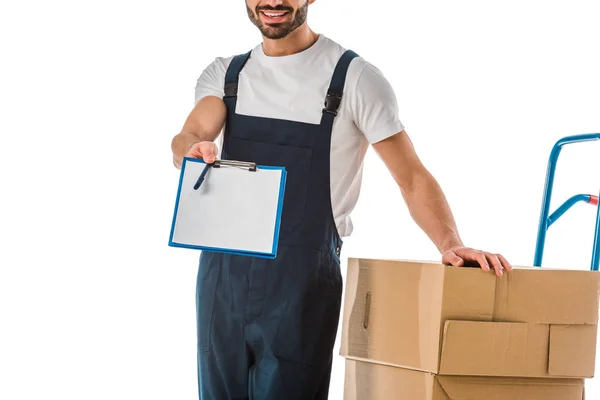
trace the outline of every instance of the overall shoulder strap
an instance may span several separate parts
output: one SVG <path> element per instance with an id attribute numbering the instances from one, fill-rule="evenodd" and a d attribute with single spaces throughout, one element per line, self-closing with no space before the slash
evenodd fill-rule
<path id="1" fill-rule="evenodd" d="M 325 100 L 325 106 L 323 109 L 324 116 L 328 114 L 332 115 L 334 118 L 337 114 L 337 111 L 340 105 L 342 97 L 348 69 L 351 62 L 354 58 L 359 57 L 358 54 L 351 50 L 346 50 L 339 60 L 335 68 Z"/>
<path id="2" fill-rule="evenodd" d="M 250 57 L 251 51 L 246 53 L 237 55 L 233 57 L 227 69 L 224 81 L 224 95 L 223 100 L 227 108 L 227 121 L 235 113 L 237 100 L 239 74 Z M 221 159 L 228 159 L 228 152 L 230 136 L 228 127 L 226 121 Z"/>
<path id="3" fill-rule="evenodd" d="M 237 92 L 239 75 L 244 66 L 250 57 L 251 51 L 243 54 L 234 56 L 227 69 L 225 78 L 224 87 L 224 92 L 225 98 L 228 98 L 237 96 Z"/>

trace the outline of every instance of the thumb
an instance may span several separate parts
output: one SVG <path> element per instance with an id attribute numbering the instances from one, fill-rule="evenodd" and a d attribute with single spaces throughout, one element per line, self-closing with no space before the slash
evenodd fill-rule
<path id="1" fill-rule="evenodd" d="M 453 251 L 449 251 L 445 253 L 444 254 L 442 258 L 442 262 L 447 265 L 450 265 L 459 267 L 464 265 L 464 260 L 460 257 Z"/>
<path id="2" fill-rule="evenodd" d="M 217 150 L 217 146 L 213 143 L 212 142 L 210 146 L 205 146 L 203 149 L 202 153 L 203 153 L 202 157 L 204 161 L 208 163 L 212 163 L 216 160 L 218 155 Z"/>

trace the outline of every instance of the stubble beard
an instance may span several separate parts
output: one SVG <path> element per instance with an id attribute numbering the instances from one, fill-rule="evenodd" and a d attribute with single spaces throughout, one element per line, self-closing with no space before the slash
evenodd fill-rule
<path id="1" fill-rule="evenodd" d="M 263 36 L 269 39 L 283 39 L 303 24 L 307 20 L 308 4 L 308 0 L 303 6 L 296 10 L 292 20 L 288 22 L 265 25 L 260 19 L 258 7 L 254 12 L 246 5 L 248 17 L 251 21 L 260 31 Z M 282 9 L 276 7 L 274 8 L 268 8 L 274 11 Z M 289 10 L 288 8 L 284 8 L 284 10 Z"/>

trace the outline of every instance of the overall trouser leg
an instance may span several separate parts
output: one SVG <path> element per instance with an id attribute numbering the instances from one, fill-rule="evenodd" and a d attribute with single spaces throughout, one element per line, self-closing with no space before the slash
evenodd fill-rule
<path id="1" fill-rule="evenodd" d="M 327 399 L 333 351 L 339 320 L 342 291 L 342 279 L 338 264 L 329 260 L 322 251 L 308 248 L 284 246 L 281 250 L 276 268 L 269 268 L 271 263 L 267 261 L 260 262 L 268 272 L 264 306 L 261 316 L 248 325 L 248 342 L 256 363 L 251 367 L 250 382 L 250 400 L 282 399 L 293 400 Z"/>
<path id="2" fill-rule="evenodd" d="M 287 399 L 327 399 L 332 352 L 338 325 L 342 292 L 342 282 L 338 263 L 332 261 L 320 250 L 297 247 L 283 247 L 277 261 L 256 259 L 206 252 L 202 254 L 198 277 L 198 359 L 200 399 L 248 399 L 252 400 Z"/>
<path id="3" fill-rule="evenodd" d="M 198 371 L 199 396 L 201 400 L 237 400 L 248 399 L 248 371 L 252 360 L 245 341 L 245 310 L 248 299 L 248 272 L 251 268 L 252 258 L 207 252 L 203 252 L 200 261 L 197 283 Z"/>

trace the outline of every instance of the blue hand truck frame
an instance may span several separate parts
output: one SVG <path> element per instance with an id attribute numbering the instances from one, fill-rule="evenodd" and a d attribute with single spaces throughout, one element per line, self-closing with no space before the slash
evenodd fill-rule
<path id="1" fill-rule="evenodd" d="M 598 271 L 600 266 L 600 206 L 598 206 L 598 196 L 590 194 L 578 194 L 571 197 L 567 200 L 551 214 L 549 212 L 557 161 L 562 148 L 566 145 L 576 143 L 600 140 L 600 133 L 592 133 L 590 134 L 583 134 L 564 137 L 556 142 L 551 152 L 548 163 L 545 185 L 540 216 L 534 260 L 534 266 L 541 267 L 547 232 L 548 228 L 575 204 L 581 201 L 586 202 L 597 207 L 597 213 L 590 270 L 594 271 Z"/>

